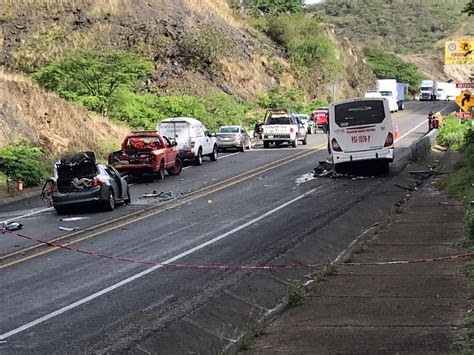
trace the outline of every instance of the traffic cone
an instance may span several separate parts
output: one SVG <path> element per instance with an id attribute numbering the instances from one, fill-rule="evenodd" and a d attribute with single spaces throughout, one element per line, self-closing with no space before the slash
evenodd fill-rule
<path id="1" fill-rule="evenodd" d="M 399 138 L 399 132 L 398 125 L 395 126 L 395 131 L 394 138 L 397 139 Z"/>

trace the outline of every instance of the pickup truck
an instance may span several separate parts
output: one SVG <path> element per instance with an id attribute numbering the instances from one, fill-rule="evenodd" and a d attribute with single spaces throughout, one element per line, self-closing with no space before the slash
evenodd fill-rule
<path id="1" fill-rule="evenodd" d="M 261 128 L 261 131 L 264 148 L 268 148 L 273 143 L 278 146 L 282 143 L 288 143 L 292 145 L 292 147 L 297 147 L 299 140 L 305 145 L 307 142 L 307 133 L 306 128 L 302 122 L 298 118 L 291 115 L 285 110 L 269 110 L 266 112 L 264 124 Z"/>
<path id="2" fill-rule="evenodd" d="M 151 174 L 161 180 L 164 179 L 165 171 L 170 175 L 180 175 L 184 164 L 180 158 L 178 149 L 175 141 L 171 141 L 167 138 L 153 131 L 141 131 L 126 136 L 121 145 L 121 150 L 111 153 L 108 158 L 109 164 L 123 174 L 133 176 L 140 176 L 146 174 Z"/>

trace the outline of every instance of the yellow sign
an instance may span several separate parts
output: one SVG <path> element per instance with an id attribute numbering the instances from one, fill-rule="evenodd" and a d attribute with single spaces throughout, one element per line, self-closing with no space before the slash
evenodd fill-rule
<path id="1" fill-rule="evenodd" d="M 474 40 L 454 40 L 450 41 L 445 41 L 445 64 L 474 64 Z"/>
<path id="2" fill-rule="evenodd" d="M 465 112 L 469 112 L 470 108 L 474 106 L 474 98 L 469 90 L 465 90 L 461 92 L 461 93 L 455 100 L 456 104 Z"/>

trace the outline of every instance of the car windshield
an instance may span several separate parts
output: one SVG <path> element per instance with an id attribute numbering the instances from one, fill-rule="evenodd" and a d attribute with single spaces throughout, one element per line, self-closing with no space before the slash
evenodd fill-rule
<path id="1" fill-rule="evenodd" d="M 238 127 L 222 127 L 219 129 L 219 133 L 238 133 L 240 132 L 240 128 Z"/>
<path id="2" fill-rule="evenodd" d="M 339 104 L 335 106 L 335 121 L 338 126 L 342 127 L 355 126 L 369 124 L 381 123 L 385 118 L 385 113 L 383 101 L 379 100 L 367 101 L 356 101 Z"/>
<path id="3" fill-rule="evenodd" d="M 293 124 L 293 123 L 290 117 L 286 116 L 270 116 L 268 119 L 266 124 L 270 125 L 275 124 Z"/>
<path id="4" fill-rule="evenodd" d="M 392 92 L 390 91 L 380 91 L 380 94 L 383 96 L 392 96 Z"/>
<path id="5" fill-rule="evenodd" d="M 433 88 L 429 87 L 421 87 L 421 90 L 424 91 L 429 91 Z"/>

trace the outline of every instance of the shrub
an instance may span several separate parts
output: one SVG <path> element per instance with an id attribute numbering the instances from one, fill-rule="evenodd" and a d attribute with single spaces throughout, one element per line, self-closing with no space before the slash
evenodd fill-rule
<path id="1" fill-rule="evenodd" d="M 439 143 L 451 149 L 458 150 L 462 148 L 464 144 L 465 137 L 469 130 L 469 122 L 467 122 L 457 119 L 451 114 L 444 119 L 438 133 L 437 139 Z"/>
<path id="2" fill-rule="evenodd" d="M 44 67 L 33 75 L 33 79 L 37 81 L 42 87 L 56 92 L 63 98 L 84 104 L 87 108 L 96 112 L 111 111 L 113 98 L 118 89 L 132 89 L 137 81 L 152 73 L 153 64 L 134 54 L 116 51 L 100 52 L 89 51 L 76 53 L 63 60 L 54 62 Z"/>
<path id="3" fill-rule="evenodd" d="M 41 182 L 41 178 L 47 174 L 47 169 L 42 161 L 43 155 L 41 148 L 32 146 L 27 140 L 19 140 L 18 142 L 12 143 L 0 148 L 0 172 L 1 172 L 10 177 L 15 181 L 20 178 L 24 181 L 26 186 L 36 186 Z"/>
<path id="4" fill-rule="evenodd" d="M 413 95 L 417 92 L 420 81 L 424 78 L 415 64 L 403 62 L 402 60 L 391 54 L 386 53 L 381 50 L 374 48 L 366 48 L 365 53 L 367 56 L 372 67 L 372 69 L 377 78 L 383 79 L 392 78 L 400 82 L 409 84 L 409 90 Z"/>
<path id="5" fill-rule="evenodd" d="M 306 293 L 306 291 L 303 284 L 300 280 L 289 280 L 287 283 L 285 292 L 287 301 L 289 306 L 292 307 L 296 306 L 302 303 L 304 297 Z"/>
<path id="6" fill-rule="evenodd" d="M 227 38 L 223 37 L 217 30 L 212 27 L 207 26 L 202 29 L 191 29 L 184 34 L 181 39 L 179 51 L 180 51 L 180 57 L 187 66 L 198 70 L 204 68 L 216 70 L 219 66 L 218 60 L 230 47 L 230 43 Z"/>

